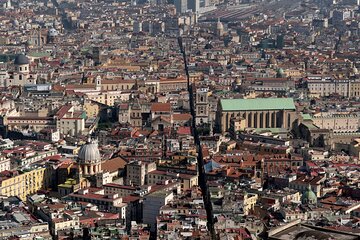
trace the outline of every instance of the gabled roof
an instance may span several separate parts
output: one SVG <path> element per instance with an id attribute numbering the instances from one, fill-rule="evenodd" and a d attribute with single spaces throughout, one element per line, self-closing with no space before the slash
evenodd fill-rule
<path id="1" fill-rule="evenodd" d="M 153 103 L 151 107 L 151 112 L 170 112 L 171 110 L 171 104 L 169 103 Z"/>
<path id="2" fill-rule="evenodd" d="M 119 157 L 115 158 L 108 160 L 104 162 L 103 162 L 101 166 L 103 171 L 111 172 L 118 171 L 118 169 L 124 169 L 127 163 L 123 158 Z"/>

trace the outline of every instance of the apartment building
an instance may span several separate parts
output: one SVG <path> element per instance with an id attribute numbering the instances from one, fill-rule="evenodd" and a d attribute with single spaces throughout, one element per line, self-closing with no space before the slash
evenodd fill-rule
<path id="1" fill-rule="evenodd" d="M 6 196 L 18 196 L 21 200 L 25 201 L 27 195 L 35 193 L 39 190 L 44 188 L 46 184 L 45 177 L 45 173 L 46 169 L 41 167 L 26 171 L 21 173 L 17 171 L 4 171 L 0 173 L 0 194 Z"/>

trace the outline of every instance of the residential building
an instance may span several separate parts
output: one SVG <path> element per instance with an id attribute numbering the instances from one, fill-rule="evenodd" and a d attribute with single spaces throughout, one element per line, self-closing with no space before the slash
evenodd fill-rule
<path id="1" fill-rule="evenodd" d="M 156 165 L 155 162 L 149 162 L 151 163 L 140 161 L 131 161 L 133 162 L 129 162 L 126 166 L 126 183 L 127 185 L 131 185 L 140 186 L 145 184 L 146 182 L 146 178 L 148 173 L 156 169 Z"/>
<path id="2" fill-rule="evenodd" d="M 26 200 L 26 196 L 30 194 L 36 193 L 39 189 L 45 189 L 48 184 L 45 178 L 45 174 L 46 168 L 39 168 L 31 169 L 27 171 L 22 172 L 14 171 L 5 171 L 0 173 L 0 178 L 1 184 L 0 191 L 1 195 L 8 196 L 18 196 L 22 200 Z"/>

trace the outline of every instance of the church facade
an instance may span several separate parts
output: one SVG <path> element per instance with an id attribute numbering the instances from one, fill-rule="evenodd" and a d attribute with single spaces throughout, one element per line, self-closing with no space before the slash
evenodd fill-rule
<path id="1" fill-rule="evenodd" d="M 32 72 L 30 68 L 30 61 L 25 55 L 21 54 L 15 58 L 14 63 L 14 67 L 15 67 L 14 71 L 10 71 L 6 73 L 6 77 L 2 78 L 1 79 L 0 87 L 19 86 L 32 85 L 37 83 L 37 74 Z"/>

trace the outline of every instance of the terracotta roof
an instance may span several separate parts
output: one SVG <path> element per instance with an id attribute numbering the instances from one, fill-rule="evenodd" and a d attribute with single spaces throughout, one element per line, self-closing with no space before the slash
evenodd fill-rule
<path id="1" fill-rule="evenodd" d="M 191 128 L 189 127 L 179 127 L 178 132 L 177 130 L 177 134 L 182 135 L 191 135 Z"/>
<path id="2" fill-rule="evenodd" d="M 116 171 L 119 169 L 124 169 L 127 163 L 123 158 L 119 157 L 118 157 L 106 161 L 102 163 L 102 170 L 105 171 L 111 172 Z"/>
<path id="3" fill-rule="evenodd" d="M 103 80 L 102 80 L 101 84 L 135 84 L 136 82 L 135 80 L 131 80 L 117 79 L 111 80 L 105 79 Z"/>
<path id="4" fill-rule="evenodd" d="M 191 119 L 191 115 L 189 114 L 174 114 L 173 116 L 173 120 L 176 121 L 187 121 Z"/>
<path id="5" fill-rule="evenodd" d="M 68 114 L 68 112 L 72 107 L 72 105 L 64 105 L 66 106 L 62 106 L 55 115 L 56 116 L 60 118 L 62 118 L 67 112 Z"/>
<path id="6" fill-rule="evenodd" d="M 153 112 L 157 111 L 166 112 L 170 112 L 171 110 L 171 104 L 169 103 L 153 103 L 151 107 L 151 111 Z"/>
<path id="7" fill-rule="evenodd" d="M 70 85 L 66 85 L 66 90 L 70 90 L 83 89 L 91 89 L 91 90 L 95 89 L 96 85 L 95 87 L 95 84 L 85 84 L 81 85 L 69 84 Z"/>

